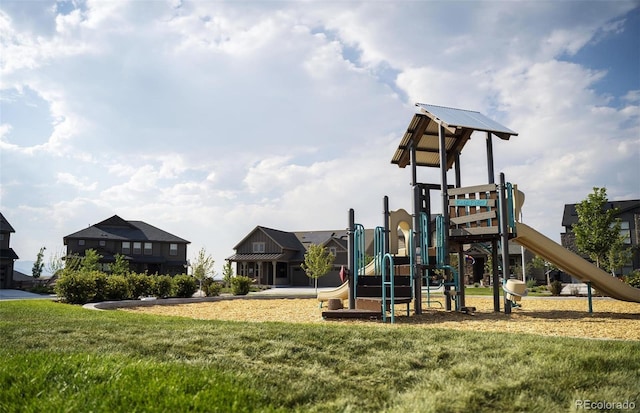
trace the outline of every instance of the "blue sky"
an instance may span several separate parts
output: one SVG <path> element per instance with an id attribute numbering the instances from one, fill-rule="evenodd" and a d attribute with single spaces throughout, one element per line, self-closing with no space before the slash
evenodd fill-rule
<path id="1" fill-rule="evenodd" d="M 563 204 L 582 201 L 594 186 L 605 186 L 610 199 L 640 199 L 640 1 L 361 2 L 87 1 L 3 1 L 0 5 L 0 209 L 16 230 L 11 245 L 28 268 L 42 245 L 50 254 L 63 250 L 62 237 L 116 214 L 128 220 L 142 220 L 191 241 L 190 257 L 203 247 L 215 257 L 218 271 L 238 241 L 257 225 L 292 231 L 345 228 L 348 208 L 355 208 L 357 220 L 367 227 L 380 226 L 382 197 L 388 194 L 392 209 L 410 208 L 410 170 L 397 168 L 389 162 L 419 102 L 477 110 L 520 133 L 508 142 L 495 140 L 495 168 L 527 194 L 523 220 L 551 238 L 559 241 Z M 486 183 L 484 136 L 472 137 L 462 155 L 462 185 Z M 422 182 L 440 182 L 437 169 L 418 172 Z"/>

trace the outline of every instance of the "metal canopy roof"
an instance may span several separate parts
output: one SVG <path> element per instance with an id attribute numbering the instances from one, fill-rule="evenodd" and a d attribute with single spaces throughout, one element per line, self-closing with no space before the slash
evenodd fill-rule
<path id="1" fill-rule="evenodd" d="M 517 133 L 494 121 L 479 112 L 418 103 L 415 105 L 420 108 L 422 113 L 415 113 L 391 162 L 403 168 L 411 163 L 411 145 L 413 141 L 416 149 L 416 166 L 440 167 L 439 146 L 439 135 L 438 131 L 440 123 L 444 127 L 445 135 L 445 146 L 447 154 L 447 169 L 451 168 L 455 161 L 456 155 L 460 153 L 474 131 L 482 131 L 489 132 L 504 140 L 508 140 L 512 136 L 517 136 Z"/>

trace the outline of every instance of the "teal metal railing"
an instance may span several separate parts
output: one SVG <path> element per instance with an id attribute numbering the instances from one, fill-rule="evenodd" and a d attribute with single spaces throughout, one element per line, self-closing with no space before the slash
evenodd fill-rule
<path id="1" fill-rule="evenodd" d="M 388 253 L 384 255 L 382 262 L 382 308 L 381 308 L 383 320 L 386 324 L 387 316 L 387 286 L 390 286 L 390 320 L 392 324 L 395 322 L 395 304 L 394 281 L 395 276 L 394 271 L 394 261 L 391 254 Z M 389 270 L 389 274 L 387 274 L 387 267 Z M 389 280 L 387 280 L 387 275 L 389 276 Z"/>

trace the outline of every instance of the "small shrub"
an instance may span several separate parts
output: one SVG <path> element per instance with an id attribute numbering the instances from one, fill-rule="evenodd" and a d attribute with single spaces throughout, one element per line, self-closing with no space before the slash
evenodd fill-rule
<path id="1" fill-rule="evenodd" d="M 152 281 L 151 290 L 153 295 L 159 298 L 165 298 L 171 296 L 173 287 L 173 280 L 171 276 L 165 275 L 159 276 L 153 276 Z"/>
<path id="2" fill-rule="evenodd" d="M 39 284 L 32 287 L 32 288 L 27 291 L 29 291 L 36 294 L 50 294 L 54 293 L 54 289 L 50 285 Z"/>
<path id="3" fill-rule="evenodd" d="M 126 278 L 129 285 L 130 298 L 137 299 L 142 296 L 143 297 L 151 294 L 151 280 L 149 275 L 136 273 L 130 273 Z"/>
<path id="4" fill-rule="evenodd" d="M 194 277 L 184 274 L 173 277 L 173 284 L 174 288 L 173 291 L 175 296 L 188 298 L 193 296 L 193 295 L 198 289 L 196 281 Z"/>
<path id="5" fill-rule="evenodd" d="M 205 295 L 209 297 L 212 296 L 219 296 L 222 289 L 222 285 L 211 278 L 205 278 L 202 283 L 202 290 L 205 294 Z"/>
<path id="6" fill-rule="evenodd" d="M 559 296 L 562 290 L 562 286 L 563 287 L 561 282 L 557 280 L 554 280 L 549 286 L 549 290 L 553 296 Z"/>
<path id="7" fill-rule="evenodd" d="M 529 290 L 531 290 L 537 286 L 537 283 L 535 279 L 533 278 L 531 278 L 526 281 L 526 285 Z"/>
<path id="8" fill-rule="evenodd" d="M 110 275 L 107 279 L 106 289 L 104 293 L 106 300 L 126 300 L 129 296 L 129 284 L 124 276 L 125 275 Z"/>
<path id="9" fill-rule="evenodd" d="M 476 282 L 473 284 L 474 288 L 479 288 L 480 286 L 481 285 L 477 282 Z"/>
<path id="10" fill-rule="evenodd" d="M 635 270 L 623 277 L 623 280 L 628 284 L 636 288 L 640 288 L 640 270 Z"/>
<path id="11" fill-rule="evenodd" d="M 237 276 L 231 279 L 231 291 L 233 295 L 247 295 L 249 292 L 253 281 L 251 278 L 244 276 Z"/>
<path id="12" fill-rule="evenodd" d="M 72 304 L 84 304 L 93 300 L 96 294 L 95 287 L 95 280 L 91 272 L 69 271 L 71 272 L 64 272 L 62 276 L 56 281 L 55 291 L 62 301 Z"/>

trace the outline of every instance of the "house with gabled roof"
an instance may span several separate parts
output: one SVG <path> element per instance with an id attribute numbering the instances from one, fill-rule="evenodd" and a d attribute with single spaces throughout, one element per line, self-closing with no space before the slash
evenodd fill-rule
<path id="1" fill-rule="evenodd" d="M 142 221 L 127 221 L 115 215 L 105 220 L 64 237 L 63 242 L 67 249 L 67 255 L 75 255 L 84 256 L 87 249 L 94 249 L 103 257 L 100 262 L 106 266 L 114 262 L 116 254 L 122 254 L 129 262 L 130 270 L 141 273 L 175 275 L 187 272 L 187 245 L 191 242 Z"/>
<path id="2" fill-rule="evenodd" d="M 236 274 L 246 276 L 255 279 L 258 284 L 273 286 L 312 286 L 313 282 L 306 274 L 301 267 L 306 251 L 312 244 L 325 246 L 335 257 L 333 269 L 326 275 L 318 279 L 318 287 L 325 287 L 337 286 L 341 284 L 339 273 L 341 266 L 347 266 L 347 230 L 341 230 L 288 232 L 261 226 L 257 226 L 234 247 L 235 253 L 226 260 L 236 264 Z M 369 232 L 364 238 L 372 240 L 373 230 L 365 230 Z M 371 243 L 367 247 L 367 253 L 372 256 L 372 247 Z"/>
<path id="3" fill-rule="evenodd" d="M 13 281 L 14 263 L 19 257 L 10 246 L 10 238 L 12 233 L 16 233 L 14 229 L 4 216 L 0 212 L 0 289 L 8 289 L 13 287 Z"/>

